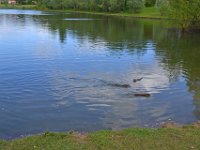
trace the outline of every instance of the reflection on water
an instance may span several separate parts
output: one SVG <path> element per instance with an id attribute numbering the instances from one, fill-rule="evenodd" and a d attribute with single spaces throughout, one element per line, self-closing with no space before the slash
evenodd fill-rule
<path id="1" fill-rule="evenodd" d="M 50 13 L 46 13 L 42 11 L 30 10 L 19 10 L 11 9 L 13 10 L 9 9 L 0 9 L 0 15 L 52 15 Z"/>
<path id="2" fill-rule="evenodd" d="M 0 138 L 10 138 L 41 132 L 46 130 L 57 131 L 75 130 L 82 131 L 90 131 L 102 129 L 119 129 L 129 127 L 154 127 L 161 123 L 170 119 L 180 123 L 190 123 L 200 119 L 200 80 L 199 57 L 200 37 L 196 35 L 182 35 L 177 31 L 171 31 L 166 28 L 165 22 L 156 20 L 140 20 L 129 18 L 112 17 L 96 15 L 92 15 L 68 13 L 52 13 L 37 11 L 15 10 L 0 10 L 0 113 Z M 134 93 L 149 93 L 152 97 L 135 97 Z M 137 82 L 133 82 L 133 79 L 143 79 Z"/>

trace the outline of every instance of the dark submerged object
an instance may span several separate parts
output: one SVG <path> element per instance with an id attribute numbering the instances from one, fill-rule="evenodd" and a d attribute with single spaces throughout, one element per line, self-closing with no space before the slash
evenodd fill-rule
<path id="1" fill-rule="evenodd" d="M 108 85 L 113 86 L 123 88 L 129 88 L 132 87 L 128 84 L 121 84 L 115 83 L 111 83 Z"/>
<path id="2" fill-rule="evenodd" d="M 143 78 L 144 77 L 137 79 L 133 79 L 134 84 L 135 83 L 142 80 Z"/>
<path id="3" fill-rule="evenodd" d="M 148 93 L 137 93 L 135 94 L 134 95 L 134 96 L 139 97 L 150 97 L 152 95 Z"/>

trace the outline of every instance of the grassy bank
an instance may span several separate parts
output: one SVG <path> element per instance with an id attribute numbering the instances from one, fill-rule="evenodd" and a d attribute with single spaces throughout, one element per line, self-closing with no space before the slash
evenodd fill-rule
<path id="1" fill-rule="evenodd" d="M 49 9 L 39 7 L 35 5 L 1 5 L 0 3 L 0 8 L 15 9 L 25 9 L 42 10 L 46 10 L 56 12 L 75 12 L 82 13 L 93 14 L 104 15 L 119 16 L 134 17 L 141 18 L 158 19 L 168 19 L 165 17 L 160 15 L 160 12 L 154 7 L 148 7 L 144 9 L 139 13 L 124 12 L 118 13 L 113 13 L 97 12 L 88 11 L 72 10 L 47 10 Z"/>
<path id="2" fill-rule="evenodd" d="M 115 13 L 99 12 L 88 11 L 72 10 L 50 10 L 48 11 L 61 12 L 73 12 L 80 13 L 93 14 L 102 15 L 113 16 L 128 17 L 142 18 L 153 19 L 167 19 L 167 17 L 163 16 L 161 16 L 160 12 L 154 7 L 150 7 L 143 9 L 141 12 L 137 13 L 125 12 Z"/>
<path id="3" fill-rule="evenodd" d="M 120 131 L 101 131 L 93 133 L 88 134 L 72 133 L 46 133 L 41 135 L 37 135 L 11 141 L 0 141 L 0 149 L 7 150 L 36 150 L 34 149 L 43 150 L 64 150 L 68 149 L 72 150 L 77 149 L 83 149 L 92 150 L 96 149 L 109 150 L 123 150 L 127 149 L 128 150 L 132 149 L 137 150 L 200 150 L 200 128 L 193 126 L 188 127 L 174 128 L 147 129 L 128 129 Z"/>

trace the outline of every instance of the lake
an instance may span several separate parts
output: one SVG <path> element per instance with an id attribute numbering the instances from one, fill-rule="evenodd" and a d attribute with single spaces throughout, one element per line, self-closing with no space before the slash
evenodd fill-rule
<path id="1" fill-rule="evenodd" d="M 200 120 L 200 36 L 197 34 L 188 34 L 182 35 L 179 31 L 168 28 L 169 21 L 161 20 L 136 19 L 128 17 L 105 16 L 74 13 L 59 13 L 25 10 L 18 10 L 0 9 L 0 128 L 0 138 L 10 139 L 42 132 L 47 131 L 68 131 L 73 130 L 83 132 L 89 132 L 103 129 L 116 130 L 132 127 L 157 127 L 167 121 L 173 121 L 183 124 L 188 124 Z M 138 93 L 147 93 L 152 95 L 149 97 L 138 97 L 134 95 Z M 133 82 L 134 79 L 142 79 L 137 82 Z"/>

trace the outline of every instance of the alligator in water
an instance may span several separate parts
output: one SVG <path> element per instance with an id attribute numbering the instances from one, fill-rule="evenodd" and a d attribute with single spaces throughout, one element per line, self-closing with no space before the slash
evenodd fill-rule
<path id="1" fill-rule="evenodd" d="M 137 79 L 133 79 L 134 84 L 135 83 L 142 80 L 143 78 L 144 77 Z"/>
<path id="2" fill-rule="evenodd" d="M 137 93 L 133 95 L 136 97 L 150 97 L 152 95 L 148 93 Z"/>
<path id="3" fill-rule="evenodd" d="M 132 87 L 128 84 L 124 84 L 112 83 L 108 83 L 108 85 L 122 88 L 129 88 Z"/>

